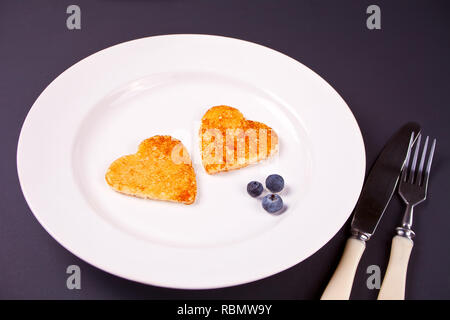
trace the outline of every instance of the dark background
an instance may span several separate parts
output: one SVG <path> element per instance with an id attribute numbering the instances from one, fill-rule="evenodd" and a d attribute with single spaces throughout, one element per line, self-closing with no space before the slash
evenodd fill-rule
<path id="1" fill-rule="evenodd" d="M 450 54 L 450 1 L 397 1 L 205 0 L 76 0 L 0 1 L 0 299 L 82 299 L 108 298 L 117 299 L 176 299 L 197 298 L 220 299 L 318 299 L 340 258 L 348 233 L 349 221 L 327 245 L 307 260 L 283 272 L 253 283 L 224 289 L 191 291 L 167 289 L 140 284 L 113 276 L 85 263 L 60 246 L 39 224 L 26 204 L 19 186 L 16 168 L 16 148 L 21 126 L 32 104 L 45 87 L 63 71 L 83 58 L 100 50 L 127 40 L 156 35 L 180 33 L 215 34 L 243 39 L 267 46 L 293 57 L 318 73 L 340 93 L 354 113 L 364 137 L 369 167 L 392 133 L 409 120 L 420 121 L 424 132 L 437 138 L 438 142 L 431 175 L 428 200 L 417 208 L 413 229 L 417 235 L 409 266 L 406 297 L 410 299 L 450 299 L 449 179 L 449 162 Z M 404 206 L 395 195 L 361 261 L 352 294 L 352 299 L 375 299 L 378 291 L 366 289 L 367 267 L 373 264 L 379 265 L 383 275 L 386 268 L 393 231 L 400 221 Z M 82 30 L 69 31 L 66 27 L 66 9 L 71 3 L 81 6 Z M 82 272 L 82 290 L 66 289 L 66 267 L 72 264 L 80 265 Z M 366 9 L 372 3 L 381 7 L 381 30 L 367 30 L 366 25 Z"/>

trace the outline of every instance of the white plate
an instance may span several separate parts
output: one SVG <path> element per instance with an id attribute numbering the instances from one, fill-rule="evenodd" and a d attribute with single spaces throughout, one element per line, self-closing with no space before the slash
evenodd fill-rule
<path id="1" fill-rule="evenodd" d="M 84 260 L 110 273 L 144 283 L 175 288 L 214 288 L 240 284 L 263 278 L 286 269 L 304 260 L 331 239 L 350 215 L 362 186 L 365 169 L 364 144 L 356 121 L 342 98 L 320 77 L 302 64 L 278 52 L 250 42 L 216 36 L 196 35 L 170 35 L 146 38 L 123 43 L 101 51 L 79 62 L 64 72 L 45 89 L 31 109 L 22 128 L 18 146 L 17 163 L 21 187 L 31 209 L 44 228 L 63 246 Z M 110 189 L 103 178 L 110 163 L 119 156 L 135 152 L 140 141 L 157 134 L 169 134 L 181 140 L 188 149 L 194 162 L 198 185 L 198 196 L 194 205 L 187 205 L 139 199 L 117 193 Z M 274 159 L 237 171 L 211 176 L 206 174 L 200 163 L 197 135 L 201 117 L 209 107 L 223 104 L 239 108 L 247 119 L 265 122 L 276 130 L 280 138 L 280 154 Z M 280 173 L 285 179 L 287 187 L 282 193 L 287 208 L 281 216 L 270 215 L 263 210 L 260 202 L 247 195 L 246 184 L 252 180 L 263 181 L 269 173 Z"/>

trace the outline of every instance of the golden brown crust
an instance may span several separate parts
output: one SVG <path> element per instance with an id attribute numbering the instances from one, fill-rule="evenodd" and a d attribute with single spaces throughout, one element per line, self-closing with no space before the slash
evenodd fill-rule
<path id="1" fill-rule="evenodd" d="M 154 136 L 143 141 L 139 146 L 137 153 L 124 156 L 114 161 L 107 170 L 105 177 L 107 183 L 115 190 L 122 193 L 148 199 L 172 201 L 187 204 L 191 204 L 195 201 L 197 189 L 195 173 L 188 152 L 180 141 L 169 136 Z"/>
<path id="2" fill-rule="evenodd" d="M 203 165 L 207 173 L 210 174 L 242 168 L 267 158 L 275 154 L 278 150 L 278 137 L 273 129 L 262 123 L 254 121 L 246 120 L 242 114 L 238 109 L 223 105 L 213 107 L 208 110 L 202 118 L 202 122 L 199 134 Z"/>

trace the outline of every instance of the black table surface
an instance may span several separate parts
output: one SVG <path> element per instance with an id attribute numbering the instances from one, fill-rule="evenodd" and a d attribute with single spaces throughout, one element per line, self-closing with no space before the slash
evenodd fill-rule
<path id="1" fill-rule="evenodd" d="M 408 270 L 406 299 L 450 299 L 450 213 L 448 209 L 449 189 L 449 169 L 450 61 L 450 1 L 375 1 L 381 9 L 381 30 L 369 30 L 366 26 L 366 9 L 373 1 L 229 0 L 76 0 L 30 1 L 0 0 L 0 260 L 0 299 L 187 299 L 318 299 L 341 256 L 349 228 L 349 220 L 330 242 L 309 258 L 289 269 L 262 280 L 238 286 L 213 290 L 177 290 L 144 285 L 113 276 L 84 262 L 59 245 L 41 226 L 30 211 L 20 189 L 16 167 L 16 149 L 21 126 L 32 104 L 48 84 L 67 68 L 87 56 L 107 47 L 133 39 L 155 35 L 186 33 L 214 34 L 248 40 L 274 49 L 293 57 L 319 74 L 339 92 L 354 113 L 363 134 L 369 168 L 388 138 L 406 121 L 415 120 L 422 124 L 423 132 L 438 139 L 430 182 L 428 199 L 417 208 L 414 229 L 417 234 Z M 351 297 L 355 299 L 375 299 L 379 290 L 367 288 L 367 266 L 378 265 L 384 275 L 388 259 L 393 231 L 401 219 L 404 207 L 396 195 L 387 210 L 360 263 Z M 68 290 L 66 286 L 66 267 L 73 264 L 81 267 L 81 290 Z M 67 30 L 67 6 L 77 4 L 81 9 L 81 30 Z"/>

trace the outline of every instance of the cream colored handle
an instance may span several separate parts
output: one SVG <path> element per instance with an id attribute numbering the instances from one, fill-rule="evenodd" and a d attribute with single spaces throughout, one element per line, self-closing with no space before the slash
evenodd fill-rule
<path id="1" fill-rule="evenodd" d="M 378 296 L 378 300 L 404 300 L 405 294 L 405 289 L 407 270 L 410 254 L 413 247 L 413 241 L 405 237 L 399 236 L 395 236 L 392 241 L 392 244 L 389 261 L 385 276 Z"/>
<path id="2" fill-rule="evenodd" d="M 365 242 L 361 240 L 351 238 L 347 240 L 343 255 L 336 269 L 323 294 L 320 300 L 348 300 L 352 289 L 354 277 L 361 257 L 365 249 Z"/>

